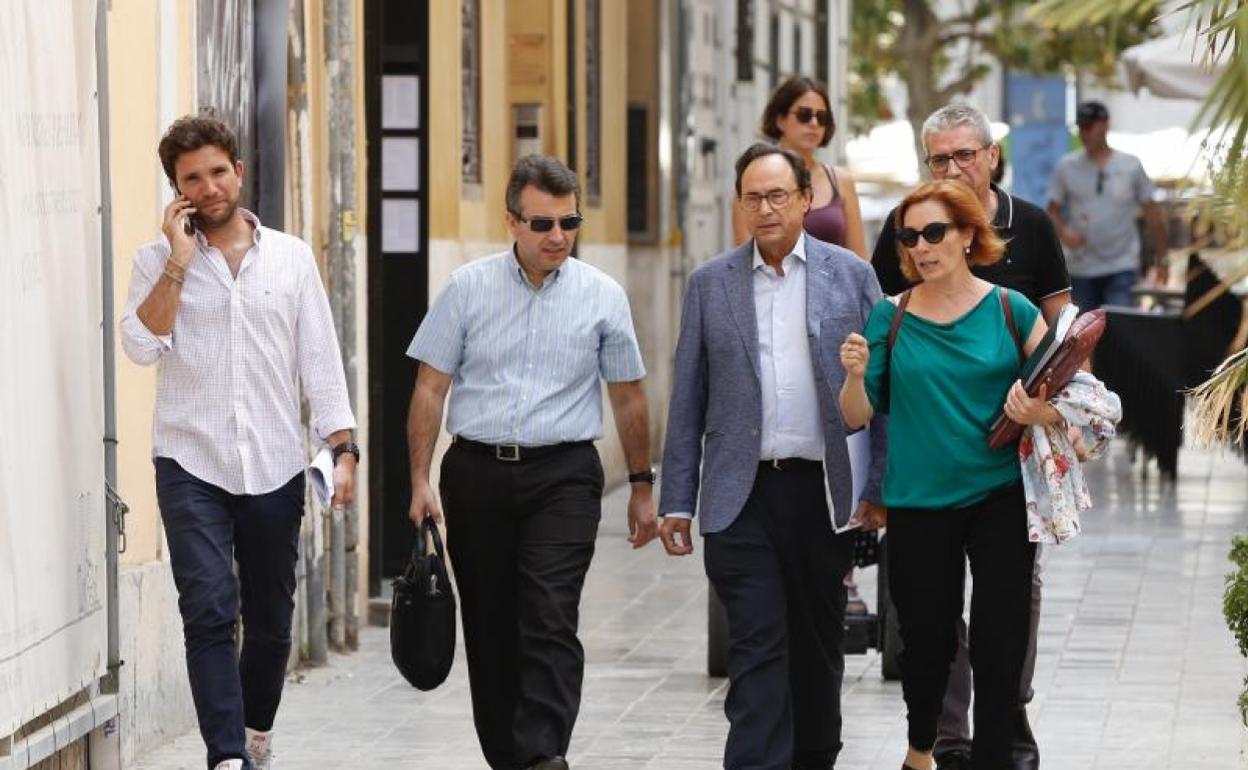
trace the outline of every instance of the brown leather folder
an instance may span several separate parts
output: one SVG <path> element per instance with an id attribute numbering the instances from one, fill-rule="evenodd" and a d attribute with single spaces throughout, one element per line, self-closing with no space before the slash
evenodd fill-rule
<path id="1" fill-rule="evenodd" d="M 1105 309 L 1097 309 L 1082 314 L 1073 322 L 1059 348 L 1035 375 L 1026 382 L 1029 397 L 1036 397 L 1043 385 L 1048 398 L 1052 398 L 1071 381 L 1082 363 L 1089 358 L 1104 331 L 1106 323 Z M 1005 448 L 1017 442 L 1024 427 L 1001 414 L 994 423 L 988 438 L 988 446 L 993 449 Z"/>

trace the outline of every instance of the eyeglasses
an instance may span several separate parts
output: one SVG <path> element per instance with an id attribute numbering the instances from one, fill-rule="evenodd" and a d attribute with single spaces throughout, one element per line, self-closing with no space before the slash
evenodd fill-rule
<path id="1" fill-rule="evenodd" d="M 1105 172 L 1103 168 L 1098 168 L 1096 183 L 1096 194 L 1100 196 L 1103 192 L 1105 177 Z"/>
<path id="2" fill-rule="evenodd" d="M 939 221 L 929 223 L 920 229 L 905 227 L 897 229 L 896 234 L 897 240 L 909 249 L 917 246 L 920 235 L 929 244 L 938 244 L 943 240 L 952 223 Z"/>
<path id="3" fill-rule="evenodd" d="M 813 119 L 817 121 L 818 125 L 822 127 L 827 127 L 831 121 L 831 115 L 830 111 L 821 109 L 817 110 L 807 107 L 800 107 L 790 113 L 801 124 L 807 124 Z"/>
<path id="4" fill-rule="evenodd" d="M 986 145 L 978 148 L 965 148 L 957 150 L 950 154 L 929 155 L 924 162 L 933 173 L 943 173 L 948 170 L 951 161 L 956 162 L 959 168 L 965 169 L 973 163 L 980 151 L 986 149 L 991 145 Z"/>
<path id="5" fill-rule="evenodd" d="M 759 210 L 763 200 L 767 200 L 773 210 L 780 210 L 789 204 L 792 194 L 798 190 L 773 189 L 764 194 L 748 193 L 740 196 L 741 205 L 746 211 L 754 212 Z"/>
<path id="6" fill-rule="evenodd" d="M 547 217 L 533 217 L 527 219 L 515 212 L 511 212 L 513 217 L 520 222 L 528 224 L 531 231 L 537 233 L 546 233 L 552 231 L 557 222 L 562 231 L 576 231 L 583 222 L 583 216 L 578 213 L 557 218 Z"/>

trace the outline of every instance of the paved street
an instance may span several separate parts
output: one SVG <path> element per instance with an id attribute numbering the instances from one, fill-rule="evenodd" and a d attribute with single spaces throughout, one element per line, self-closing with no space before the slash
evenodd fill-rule
<path id="1" fill-rule="evenodd" d="M 1032 717 L 1047 770 L 1154 768 L 1221 770 L 1237 767 L 1242 733 L 1234 703 L 1245 669 L 1221 616 L 1221 596 L 1231 533 L 1248 528 L 1248 472 L 1239 457 L 1184 450 L 1177 485 L 1161 485 L 1155 471 L 1144 479 L 1120 443 L 1110 456 L 1089 468 L 1098 507 L 1084 518 L 1084 534 L 1072 543 L 1050 551 Z M 582 627 L 588 662 L 583 708 L 570 754 L 573 767 L 588 770 L 710 770 L 718 765 L 726 728 L 722 707 L 727 681 L 705 677 L 706 583 L 699 558 L 667 559 L 657 544 L 633 554 L 623 540 L 624 490 L 611 493 L 582 608 Z M 432 694 L 414 691 L 391 669 L 385 629 L 367 629 L 358 654 L 335 658 L 329 666 L 292 675 L 278 719 L 276 749 L 281 768 L 428 768 L 470 770 L 485 768 L 473 733 L 462 649 L 448 682 Z M 899 684 L 881 679 L 875 654 L 848 658 L 844 690 L 845 746 L 838 769 L 897 770 L 905 751 L 905 724 Z M 202 743 L 194 732 L 142 758 L 137 768 L 204 768 Z M 873 607 L 875 572 L 871 568 L 858 581 Z"/>

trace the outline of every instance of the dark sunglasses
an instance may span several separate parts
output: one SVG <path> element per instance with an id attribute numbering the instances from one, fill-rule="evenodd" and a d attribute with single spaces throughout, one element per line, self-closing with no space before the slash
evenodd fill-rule
<path id="1" fill-rule="evenodd" d="M 817 110 L 807 107 L 799 107 L 791 113 L 800 124 L 808 124 L 812 119 L 816 120 L 819 126 L 823 127 L 827 127 L 831 120 L 831 113 L 827 110 Z"/>
<path id="2" fill-rule="evenodd" d="M 574 231 L 578 229 L 583 221 L 583 216 L 578 213 L 557 218 L 545 217 L 535 217 L 527 219 L 512 211 L 513 216 L 520 222 L 528 224 L 530 230 L 536 233 L 546 233 L 552 231 L 557 222 L 562 231 Z"/>
<path id="3" fill-rule="evenodd" d="M 896 232 L 897 239 L 908 248 L 912 248 L 917 245 L 920 235 L 930 244 L 938 244 L 943 240 L 948 230 L 952 225 L 948 222 L 932 222 L 919 229 L 905 227 L 899 228 Z"/>

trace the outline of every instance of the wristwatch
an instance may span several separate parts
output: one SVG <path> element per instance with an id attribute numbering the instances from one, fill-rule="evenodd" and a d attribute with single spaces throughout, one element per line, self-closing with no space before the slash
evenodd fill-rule
<path id="1" fill-rule="evenodd" d="M 345 441 L 338 444 L 332 448 L 332 460 L 335 465 L 342 454 L 351 453 L 358 463 L 360 455 L 360 450 L 357 444 L 351 441 Z"/>
<path id="2" fill-rule="evenodd" d="M 635 483 L 644 482 L 652 485 L 656 483 L 657 475 L 655 468 L 651 466 L 648 470 L 629 474 L 628 479 L 629 483 Z"/>

